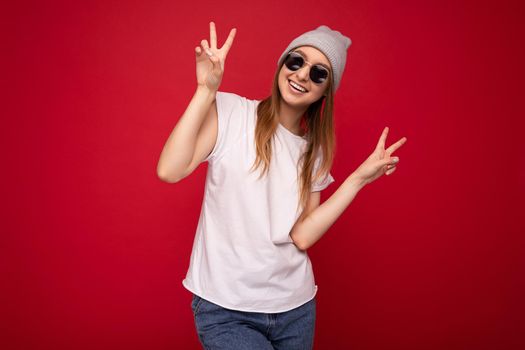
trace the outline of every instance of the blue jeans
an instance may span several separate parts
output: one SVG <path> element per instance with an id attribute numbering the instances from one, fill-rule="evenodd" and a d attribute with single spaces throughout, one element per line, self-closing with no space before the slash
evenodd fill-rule
<path id="1" fill-rule="evenodd" d="M 229 349 L 227 350 L 272 350 L 276 349 L 283 350 L 312 350 L 316 315 L 316 301 L 315 297 L 307 303 L 286 312 L 272 313 L 247 312 L 228 309 L 222 307 L 192 293 L 191 307 L 193 311 L 195 324 L 199 339 L 204 349 L 209 350 Z"/>

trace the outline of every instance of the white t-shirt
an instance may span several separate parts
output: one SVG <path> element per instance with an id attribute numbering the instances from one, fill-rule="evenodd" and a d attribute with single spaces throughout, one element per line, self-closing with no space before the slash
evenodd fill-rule
<path id="1" fill-rule="evenodd" d="M 313 299 L 317 291 L 311 262 L 306 252 L 298 249 L 289 234 L 302 210 L 298 210 L 297 163 L 307 144 L 305 139 L 292 133 L 279 123 L 273 143 L 269 173 L 258 180 L 262 167 L 253 172 L 249 171 L 256 157 L 254 141 L 256 110 L 259 100 L 251 100 L 233 93 L 217 91 L 216 102 L 218 113 L 218 134 L 216 143 L 211 153 L 204 161 L 208 161 L 208 165 L 203 202 L 194 240 L 188 272 L 182 283 L 187 290 L 225 308 L 242 311 L 272 313 L 288 311 Z M 312 191 L 321 191 L 335 180 L 330 173 L 313 184 Z M 314 175 L 322 158 L 318 156 L 314 170 Z"/>

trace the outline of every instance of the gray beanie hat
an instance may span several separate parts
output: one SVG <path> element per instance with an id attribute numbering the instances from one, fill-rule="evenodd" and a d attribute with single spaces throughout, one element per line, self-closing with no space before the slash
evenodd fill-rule
<path id="1" fill-rule="evenodd" d="M 333 91 L 335 92 L 339 85 L 346 63 L 347 50 L 352 42 L 350 38 L 345 36 L 338 31 L 332 30 L 327 25 L 322 25 L 314 30 L 304 33 L 293 40 L 283 52 L 278 61 L 278 67 L 281 65 L 288 52 L 300 46 L 312 46 L 323 52 L 330 62 L 332 69 L 334 81 Z"/>

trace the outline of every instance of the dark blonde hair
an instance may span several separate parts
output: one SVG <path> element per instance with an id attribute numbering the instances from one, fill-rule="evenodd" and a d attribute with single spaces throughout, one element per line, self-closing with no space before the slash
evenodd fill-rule
<path id="1" fill-rule="evenodd" d="M 330 70 L 327 89 L 322 97 L 307 108 L 301 120 L 301 124 L 307 134 L 307 147 L 298 162 L 298 186 L 299 196 L 298 207 L 305 208 L 309 197 L 312 184 L 320 178 L 328 175 L 329 171 L 332 167 L 336 144 L 333 115 L 333 76 Z M 255 139 L 256 159 L 251 169 L 263 166 L 262 174 L 266 174 L 269 169 L 272 151 L 271 141 L 279 122 L 278 116 L 281 96 L 278 83 L 279 74 L 284 63 L 280 63 L 273 80 L 271 95 L 261 101 L 257 108 L 257 118 L 255 130 Z M 319 149 L 322 154 L 322 160 L 316 174 L 312 174 Z"/>

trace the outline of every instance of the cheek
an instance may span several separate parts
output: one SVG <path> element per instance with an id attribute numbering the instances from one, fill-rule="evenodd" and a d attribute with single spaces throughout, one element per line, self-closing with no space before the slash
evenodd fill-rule
<path id="1" fill-rule="evenodd" d="M 288 84 L 288 80 L 287 76 L 283 73 L 282 72 L 279 74 L 278 81 L 278 85 L 281 90 L 282 91 L 287 88 Z"/>
<path id="2" fill-rule="evenodd" d="M 278 78 L 280 83 L 284 83 L 282 82 L 287 81 L 287 78 L 285 73 L 281 70 L 281 71 Z"/>

